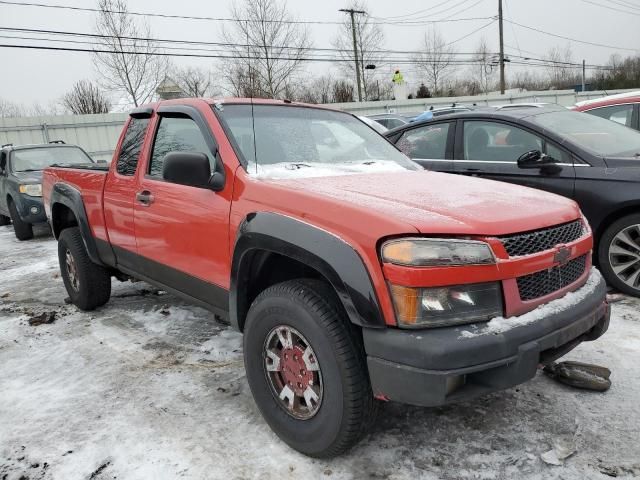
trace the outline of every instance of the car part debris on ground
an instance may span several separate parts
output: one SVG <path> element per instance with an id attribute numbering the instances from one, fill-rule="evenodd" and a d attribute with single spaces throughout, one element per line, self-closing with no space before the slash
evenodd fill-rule
<path id="1" fill-rule="evenodd" d="M 576 452 L 575 442 L 573 438 L 558 438 L 553 441 L 552 449 L 546 452 L 541 454 L 542 460 L 549 465 L 562 466 L 565 460 Z"/>
<path id="2" fill-rule="evenodd" d="M 547 364 L 543 370 L 547 375 L 561 383 L 577 388 L 598 391 L 607 391 L 611 386 L 611 382 L 610 378 L 611 372 L 608 368 L 580 362 L 569 361 Z"/>

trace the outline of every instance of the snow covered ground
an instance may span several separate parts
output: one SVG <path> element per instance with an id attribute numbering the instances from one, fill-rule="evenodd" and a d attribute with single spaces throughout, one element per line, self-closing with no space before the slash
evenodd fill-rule
<path id="1" fill-rule="evenodd" d="M 566 358 L 602 364 L 612 370 L 613 387 L 605 394 L 573 390 L 540 374 L 530 383 L 468 403 L 428 409 L 387 403 L 373 432 L 348 455 L 329 461 L 311 460 L 286 447 L 268 428 L 253 403 L 244 375 L 241 352 L 241 337 L 204 310 L 189 305 L 146 284 L 114 283 L 113 298 L 103 309 L 85 314 L 62 302 L 66 295 L 58 271 L 55 241 L 43 232 L 30 242 L 17 242 L 10 227 L 0 227 L 0 479 L 257 479 L 405 479 L 589 479 L 640 476 L 640 301 L 628 297 L 614 305 L 610 330 L 601 340 L 581 345 Z M 559 440 L 575 442 L 577 453 L 566 460 L 564 466 L 549 466 L 539 456 Z M 29 326 L 28 317 L 53 310 L 58 314 L 53 324 Z"/>

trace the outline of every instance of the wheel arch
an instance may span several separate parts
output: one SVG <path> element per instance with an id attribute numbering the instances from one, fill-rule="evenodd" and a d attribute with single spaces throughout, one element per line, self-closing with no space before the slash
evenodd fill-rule
<path id="1" fill-rule="evenodd" d="M 64 229 L 77 226 L 80 231 L 84 245 L 91 261 L 99 265 L 104 265 L 100 259 L 96 242 L 91 232 L 86 212 L 80 191 L 66 184 L 58 183 L 53 186 L 50 199 L 51 211 L 50 221 L 54 236 L 57 240 Z"/>
<path id="2" fill-rule="evenodd" d="M 597 246 L 596 248 L 599 248 L 600 240 L 605 231 L 615 222 L 621 218 L 636 213 L 640 213 L 640 202 L 629 203 L 624 204 L 620 207 L 608 213 L 599 223 L 594 232 L 594 240 Z"/>
<path id="3" fill-rule="evenodd" d="M 352 323 L 362 326 L 382 328 L 385 324 L 373 285 L 363 261 L 355 250 L 341 239 L 326 231 L 284 215 L 263 212 L 250 214 L 239 228 L 233 255 L 229 304 L 230 323 L 242 332 L 248 310 L 253 300 L 264 288 L 281 281 L 304 277 L 319 278 L 331 285 Z"/>

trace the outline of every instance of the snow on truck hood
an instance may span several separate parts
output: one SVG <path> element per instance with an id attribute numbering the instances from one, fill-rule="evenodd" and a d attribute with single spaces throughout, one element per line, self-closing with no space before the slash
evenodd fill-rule
<path id="1" fill-rule="evenodd" d="M 371 173 L 348 172 L 311 176 L 313 167 L 301 167 L 301 176 L 291 175 L 285 179 L 274 179 L 258 175 L 262 180 L 310 195 L 359 210 L 365 215 L 374 216 L 378 214 L 406 222 L 425 234 L 502 235 L 542 228 L 567 222 L 580 218 L 580 211 L 576 203 L 566 198 L 543 191 L 506 183 L 470 177 L 426 171 L 412 171 L 392 169 L 380 172 L 380 166 Z"/>

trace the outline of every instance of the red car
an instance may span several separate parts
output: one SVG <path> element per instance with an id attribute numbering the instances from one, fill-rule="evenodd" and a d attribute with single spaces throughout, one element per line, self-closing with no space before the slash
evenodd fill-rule
<path id="1" fill-rule="evenodd" d="M 308 455 L 324 457 L 340 454 L 354 444 L 372 422 L 378 400 L 391 400 L 426 406 L 439 405 L 514 386 L 533 377 L 539 365 L 561 356 L 583 341 L 596 339 L 606 331 L 609 319 L 604 280 L 591 265 L 592 234 L 576 203 L 566 198 L 514 185 L 424 171 L 363 122 L 348 113 L 287 102 L 189 99 L 156 103 L 134 110 L 125 126 L 110 167 L 57 166 L 44 171 L 43 201 L 58 244 L 62 280 L 73 303 L 85 311 L 100 307 L 110 299 L 111 277 L 142 279 L 216 312 L 244 334 L 245 368 L 253 396 L 268 424 L 290 446 Z"/>
<path id="2" fill-rule="evenodd" d="M 617 122 L 633 129 L 640 130 L 640 91 L 634 91 L 581 102 L 572 109 L 584 112 Z"/>

